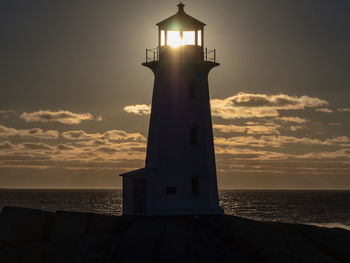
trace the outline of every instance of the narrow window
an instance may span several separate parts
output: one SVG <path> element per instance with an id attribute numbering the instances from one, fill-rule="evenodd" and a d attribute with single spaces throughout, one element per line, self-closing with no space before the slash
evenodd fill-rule
<path id="1" fill-rule="evenodd" d="M 176 195 L 176 187 L 174 186 L 168 186 L 166 190 L 167 195 Z"/>
<path id="2" fill-rule="evenodd" d="M 198 40 L 197 39 L 198 43 L 197 41 L 198 46 L 202 46 L 202 38 L 201 40 L 202 36 L 202 32 L 203 31 L 199 30 L 197 32 L 198 36 L 197 34 Z"/>
<path id="3" fill-rule="evenodd" d="M 192 188 L 192 196 L 199 196 L 199 178 L 198 176 L 194 176 L 191 178 L 192 180 L 191 184 Z"/>
<path id="4" fill-rule="evenodd" d="M 191 127 L 190 130 L 190 145 L 197 145 L 197 127 Z"/>
<path id="5" fill-rule="evenodd" d="M 188 94 L 189 98 L 193 99 L 194 97 L 195 99 L 196 92 L 196 88 L 195 81 L 190 81 L 189 84 Z"/>
<path id="6" fill-rule="evenodd" d="M 161 30 L 161 39 L 160 43 L 161 41 L 161 46 L 164 46 L 165 44 L 165 31 L 163 30 Z"/>

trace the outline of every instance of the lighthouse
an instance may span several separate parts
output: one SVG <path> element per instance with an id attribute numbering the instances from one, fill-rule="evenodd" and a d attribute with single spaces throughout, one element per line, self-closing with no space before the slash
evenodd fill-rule
<path id="1" fill-rule="evenodd" d="M 158 47 L 154 49 L 146 49 L 146 60 L 142 65 L 152 70 L 154 77 L 154 84 L 145 164 L 144 168 L 121 174 L 123 178 L 123 215 L 187 215 L 214 214 L 224 212 L 219 205 L 216 170 L 208 80 L 208 75 L 211 69 L 219 65 L 216 61 L 216 51 L 204 48 L 204 23 L 185 13 L 184 5 L 180 3 L 176 14 L 158 23 Z"/>

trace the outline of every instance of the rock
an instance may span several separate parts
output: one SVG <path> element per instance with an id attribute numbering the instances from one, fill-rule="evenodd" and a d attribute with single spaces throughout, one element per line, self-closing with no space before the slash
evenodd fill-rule
<path id="1" fill-rule="evenodd" d="M 51 240 L 55 241 L 62 240 L 73 240 L 78 239 L 82 237 L 87 234 L 89 225 L 89 213 L 70 212 L 62 211 L 57 211 L 54 215 L 52 228 L 51 235 Z"/>
<path id="2" fill-rule="evenodd" d="M 333 229 L 304 225 L 266 222 L 260 222 L 231 216 L 219 215 L 211 215 L 194 218 L 190 216 L 165 217 L 127 216 L 117 217 L 92 214 L 59 211 L 55 214 L 32 209 L 6 207 L 0 215 L 0 263 L 29 263 L 33 262 L 44 263 L 87 263 L 120 262 L 128 263 L 137 262 L 144 262 L 161 263 L 165 262 L 212 263 L 218 262 L 255 263 L 281 262 L 286 263 L 327 262 L 331 263 L 350 262 L 349 250 L 350 246 L 350 232 L 343 229 Z M 51 231 L 51 240 L 47 237 Z"/>
<path id="3" fill-rule="evenodd" d="M 190 223 L 179 221 L 170 220 L 166 220 L 164 229 L 161 236 L 159 237 L 157 250 L 154 254 L 156 258 L 156 262 L 186 262 L 187 258 L 188 258 L 189 244 L 196 230 L 196 226 Z"/>
<path id="4" fill-rule="evenodd" d="M 33 251 L 33 252 L 23 255 L 20 261 L 22 263 L 42 263 L 43 261 L 43 256 L 42 252 L 38 251 Z"/>
<path id="5" fill-rule="evenodd" d="M 0 261 L 1 263 L 6 262 L 17 263 L 26 262 L 30 263 L 31 262 L 44 262 L 43 255 L 44 252 L 49 243 L 45 242 L 40 242 L 42 243 L 29 243 L 13 244 L 9 244 L 5 247 L 3 247 L 0 251 Z"/>
<path id="6" fill-rule="evenodd" d="M 90 235 L 80 242 L 77 248 L 77 250 L 79 254 L 84 262 L 108 262 L 106 261 L 110 258 L 113 236 L 111 235 Z"/>
<path id="7" fill-rule="evenodd" d="M 80 254 L 77 251 L 78 242 L 76 241 L 59 241 L 57 242 L 53 242 L 49 245 L 45 251 L 44 260 L 44 262 L 51 263 L 85 263 L 82 258 Z"/>
<path id="8" fill-rule="evenodd" d="M 257 251 L 256 258 L 261 258 L 261 261 L 270 262 L 296 262 L 300 263 L 305 262 L 337 262 L 337 260 L 324 251 L 321 247 L 312 242 L 299 232 L 292 228 L 290 224 L 283 224 L 267 222 L 261 222 L 245 219 L 229 216 L 219 216 L 209 219 L 210 226 L 217 231 L 227 239 L 237 243 L 237 240 L 242 240 L 245 244 Z M 318 233 L 322 235 L 322 229 L 318 227 Z M 305 229 L 309 227 L 304 225 Z"/>
<path id="9" fill-rule="evenodd" d="M 4 207 L 0 215 L 0 241 L 7 243 L 17 243 L 34 242 L 38 242 L 48 240 L 51 226 L 52 218 L 52 213 L 34 209 L 15 207 Z"/>
<path id="10" fill-rule="evenodd" d="M 322 228 L 314 226 L 304 225 L 290 225 L 289 228 L 295 231 L 299 232 L 303 240 L 308 240 L 308 242 L 319 248 L 323 253 L 340 261 L 341 262 L 350 262 L 350 252 L 349 254 L 350 246 L 350 238 L 349 236 L 350 232 L 347 230 L 339 228 Z"/>
<path id="11" fill-rule="evenodd" d="M 130 262 L 155 263 L 155 257 L 159 251 L 159 245 L 160 238 L 165 228 L 165 223 L 155 218 L 148 220 L 143 220 L 135 223 L 128 229 L 120 235 L 115 237 L 113 241 L 112 249 L 111 262 Z"/>
<path id="12" fill-rule="evenodd" d="M 118 217 L 114 216 L 109 216 L 97 214 L 91 214 L 90 217 L 89 224 L 88 233 L 93 235 L 117 233 L 119 229 L 118 230 L 119 222 Z"/>

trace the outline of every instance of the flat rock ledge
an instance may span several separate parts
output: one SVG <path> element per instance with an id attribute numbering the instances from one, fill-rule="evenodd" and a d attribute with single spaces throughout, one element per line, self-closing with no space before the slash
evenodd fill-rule
<path id="1" fill-rule="evenodd" d="M 225 215 L 187 216 L 170 217 L 148 216 L 110 216 L 88 213 L 69 212 L 63 211 L 50 212 L 33 209 L 16 207 L 5 207 L 0 214 L 0 263 L 39 263 L 46 262 L 50 263 L 91 262 L 133 262 L 137 263 L 198 262 L 257 262 L 261 263 L 270 262 L 286 263 L 291 262 L 350 262 L 350 231 L 339 228 L 323 228 L 309 225 L 261 222 Z"/>

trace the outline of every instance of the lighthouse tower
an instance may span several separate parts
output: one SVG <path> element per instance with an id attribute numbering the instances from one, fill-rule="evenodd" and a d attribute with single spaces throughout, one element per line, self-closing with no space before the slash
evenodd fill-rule
<path id="1" fill-rule="evenodd" d="M 216 61 L 215 50 L 209 51 L 204 48 L 204 23 L 186 14 L 184 10 L 184 5 L 180 3 L 176 14 L 158 23 L 158 47 L 151 50 L 146 49 L 146 61 L 142 65 L 152 70 L 155 76 L 150 120 L 145 167 L 140 169 L 123 174 L 123 214 L 172 215 L 223 213 L 219 205 L 215 159 L 208 82 L 208 74 L 211 69 L 219 65 Z"/>

